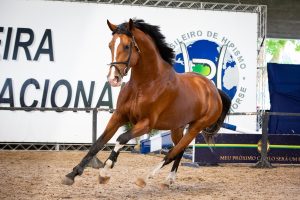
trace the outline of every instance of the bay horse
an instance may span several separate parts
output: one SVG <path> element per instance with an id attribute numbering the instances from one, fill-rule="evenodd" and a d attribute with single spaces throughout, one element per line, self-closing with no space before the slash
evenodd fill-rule
<path id="1" fill-rule="evenodd" d="M 81 175 L 89 162 L 103 147 L 112 137 L 118 129 L 120 127 L 128 123 L 133 124 L 133 128 L 118 137 L 116 145 L 100 171 L 99 180 L 100 183 L 107 183 L 110 177 L 109 172 L 116 162 L 121 148 L 130 140 L 143 135 L 149 132 L 153 129 L 164 130 L 171 130 L 171 137 L 175 146 L 171 149 L 160 163 L 148 174 L 146 178 L 138 178 L 136 182 L 138 186 L 145 187 L 147 178 L 153 177 L 162 167 L 174 161 L 171 171 L 166 180 L 166 185 L 169 185 L 175 181 L 175 176 L 181 159 L 185 149 L 201 131 L 209 144 L 212 140 L 213 136 L 218 132 L 229 110 L 231 103 L 230 98 L 223 92 L 217 89 L 213 82 L 205 77 L 196 73 L 187 73 L 179 74 L 175 72 L 172 66 L 174 58 L 174 52 L 167 44 L 164 37 L 160 31 L 159 26 L 151 25 L 140 19 L 130 20 L 117 26 L 107 21 L 108 26 L 112 32 L 112 39 L 109 44 L 113 61 L 109 65 L 109 72 L 107 78 L 111 86 L 115 87 L 121 85 L 123 77 L 127 75 L 127 72 L 131 69 L 130 79 L 121 90 L 119 94 L 115 111 L 112 115 L 103 133 L 91 147 L 86 155 L 77 166 L 75 166 L 71 172 L 64 177 L 63 183 L 69 185 L 73 184 L 76 176 Z M 183 134 L 184 129 L 188 126 L 186 134 Z"/>

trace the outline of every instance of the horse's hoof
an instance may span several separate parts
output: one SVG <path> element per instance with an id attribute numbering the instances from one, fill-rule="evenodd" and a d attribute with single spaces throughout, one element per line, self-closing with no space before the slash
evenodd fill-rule
<path id="1" fill-rule="evenodd" d="M 137 180 L 135 182 L 136 185 L 142 188 L 144 188 L 146 185 L 146 181 L 145 183 L 144 179 L 141 178 L 137 178 Z"/>
<path id="2" fill-rule="evenodd" d="M 171 186 L 169 184 L 163 183 L 161 184 L 160 185 L 160 189 L 164 190 L 169 188 Z"/>
<path id="3" fill-rule="evenodd" d="M 102 184 L 107 184 L 109 182 L 110 178 L 109 176 L 105 176 L 105 177 L 99 175 L 98 178 L 99 183 Z"/>
<path id="4" fill-rule="evenodd" d="M 65 176 L 62 180 L 62 184 L 67 185 L 72 185 L 74 183 L 74 179 L 68 178 L 70 177 Z"/>

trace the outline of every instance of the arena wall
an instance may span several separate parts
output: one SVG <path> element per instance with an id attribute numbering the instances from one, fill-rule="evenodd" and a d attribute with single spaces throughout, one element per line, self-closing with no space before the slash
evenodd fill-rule
<path id="1" fill-rule="evenodd" d="M 256 85 L 258 26 L 259 17 L 256 12 L 241 12 L 175 8 L 83 3 L 46 1 L 22 1 L 0 0 L 0 107 L 91 107 L 114 108 L 120 88 L 112 88 L 105 82 L 108 69 L 107 63 L 112 62 L 108 44 L 111 38 L 111 33 L 106 24 L 107 19 L 116 24 L 122 23 L 131 18 L 140 18 L 151 24 L 159 25 L 167 41 L 177 54 L 175 63 L 180 71 L 180 67 L 184 66 L 185 71 L 197 71 L 199 65 L 205 64 L 208 71 L 207 75 L 221 88 L 227 87 L 228 91 L 231 90 L 233 102 L 231 112 L 256 112 Z M 91 143 L 92 121 L 92 114 L 83 112 L 46 112 L 0 111 L 1 124 L 0 129 L 0 142 L 48 142 L 71 143 Z M 226 122 L 255 131 L 256 127 L 256 117 L 252 116 L 240 118 L 232 115 Z M 111 114 L 107 112 L 101 112 L 98 117 L 98 135 L 101 134 Z M 200 55 L 209 54 L 210 50 L 206 49 L 193 48 L 193 44 L 200 41 L 208 42 L 210 47 L 215 47 L 216 53 L 211 55 L 207 58 Z M 182 59 L 180 55 L 185 48 L 190 56 Z M 221 56 L 222 47 L 226 48 L 226 52 Z M 111 142 L 115 141 L 114 137 Z"/>

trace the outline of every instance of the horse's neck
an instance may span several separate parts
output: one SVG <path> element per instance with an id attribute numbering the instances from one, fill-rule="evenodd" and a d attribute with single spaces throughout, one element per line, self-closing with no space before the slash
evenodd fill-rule
<path id="1" fill-rule="evenodd" d="M 138 84 L 143 84 L 148 83 L 152 81 L 164 78 L 164 77 L 169 75 L 169 73 L 174 73 L 174 71 L 170 65 L 162 59 L 156 47 L 153 43 L 150 43 L 153 41 L 149 41 L 146 43 L 144 42 L 141 46 L 141 50 L 140 57 L 136 65 L 132 67 L 131 77 L 132 81 L 136 82 Z"/>

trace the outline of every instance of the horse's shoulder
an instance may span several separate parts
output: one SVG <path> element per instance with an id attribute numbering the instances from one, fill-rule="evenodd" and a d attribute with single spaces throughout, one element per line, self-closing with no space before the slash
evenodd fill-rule
<path id="1" fill-rule="evenodd" d="M 118 101 L 122 101 L 128 98 L 128 97 L 130 93 L 130 85 L 127 83 L 129 82 L 125 83 L 126 84 L 122 85 L 122 87 L 118 96 Z"/>

